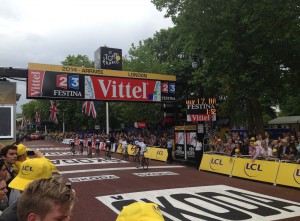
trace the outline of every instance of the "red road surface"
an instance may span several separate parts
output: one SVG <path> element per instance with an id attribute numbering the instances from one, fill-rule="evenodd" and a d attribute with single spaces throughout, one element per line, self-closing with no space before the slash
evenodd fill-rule
<path id="1" fill-rule="evenodd" d="M 300 190 L 294 188 L 279 186 L 220 175 L 202 171 L 176 163 L 171 165 L 163 162 L 151 161 L 148 171 L 137 167 L 130 156 L 130 162 L 119 161 L 119 154 L 112 154 L 113 159 L 106 161 L 103 157 L 104 152 L 101 152 L 100 163 L 94 155 L 91 160 L 84 155 L 69 155 L 68 145 L 46 141 L 31 141 L 23 143 L 30 148 L 40 148 L 47 158 L 56 163 L 64 178 L 65 182 L 72 182 L 72 188 L 76 190 L 78 198 L 74 211 L 74 221 L 96 221 L 100 220 L 109 221 L 116 220 L 118 214 L 123 206 L 135 201 L 152 201 L 158 203 L 166 220 L 300 220 Z"/>

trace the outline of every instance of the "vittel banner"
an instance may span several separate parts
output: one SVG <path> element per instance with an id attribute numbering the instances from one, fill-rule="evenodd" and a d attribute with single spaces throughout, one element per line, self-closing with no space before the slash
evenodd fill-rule
<path id="1" fill-rule="evenodd" d="M 175 85 L 176 77 L 171 75 L 166 75 L 110 70 L 91 68 L 53 65 L 41 64 L 36 64 L 30 63 L 28 66 L 27 98 L 37 99 L 41 98 L 56 99 L 69 99 L 92 100 L 132 101 L 137 102 L 156 102 L 175 101 Z"/>
<path id="2" fill-rule="evenodd" d="M 136 101 L 141 101 L 146 102 L 156 101 L 161 102 L 161 85 L 160 81 L 156 81 L 141 79 L 120 78 L 116 78 L 97 76 L 85 76 L 85 91 L 86 99 L 105 100 L 113 100 Z"/>

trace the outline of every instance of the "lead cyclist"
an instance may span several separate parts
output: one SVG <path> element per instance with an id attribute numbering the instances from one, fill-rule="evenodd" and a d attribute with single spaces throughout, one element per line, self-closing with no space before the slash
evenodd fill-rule
<path id="1" fill-rule="evenodd" d="M 144 153 L 147 152 L 147 147 L 143 140 L 144 139 L 139 139 L 141 140 L 137 143 L 136 144 L 139 148 L 140 149 L 140 153 L 139 164 L 137 167 L 137 168 L 141 166 L 142 160 L 144 157 Z"/>

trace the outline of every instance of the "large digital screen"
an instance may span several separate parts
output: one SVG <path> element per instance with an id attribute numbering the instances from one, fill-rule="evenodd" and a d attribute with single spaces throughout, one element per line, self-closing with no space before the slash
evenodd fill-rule
<path id="1" fill-rule="evenodd" d="M 13 107 L 11 106 L 0 106 L 0 139 L 11 138 L 13 138 Z"/>

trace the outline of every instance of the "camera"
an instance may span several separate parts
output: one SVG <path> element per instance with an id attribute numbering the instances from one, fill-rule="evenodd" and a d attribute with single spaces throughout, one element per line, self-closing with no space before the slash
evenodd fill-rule
<path id="1" fill-rule="evenodd" d="M 36 155 L 35 154 L 33 150 L 29 150 L 28 152 L 27 150 L 27 155 L 30 156 Z"/>
<path id="2" fill-rule="evenodd" d="M 66 187 L 70 189 L 72 188 L 71 182 L 67 182 L 69 183 L 66 183 Z"/>

